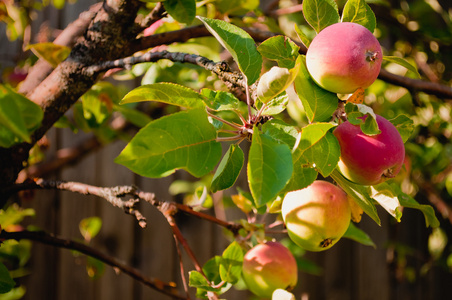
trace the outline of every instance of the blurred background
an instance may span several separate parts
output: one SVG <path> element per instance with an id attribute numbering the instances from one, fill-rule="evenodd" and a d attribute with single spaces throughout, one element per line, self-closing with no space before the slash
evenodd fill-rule
<path id="1" fill-rule="evenodd" d="M 402 113 L 409 115 L 415 122 L 416 130 L 406 145 L 407 157 L 405 169 L 397 179 L 405 192 L 414 197 L 419 203 L 433 206 L 441 224 L 439 228 L 427 228 L 421 211 L 407 209 L 403 211 L 402 222 L 398 223 L 383 210 L 379 210 L 381 227 L 365 215 L 358 225 L 375 242 L 375 248 L 344 239 L 328 251 L 321 253 L 306 253 L 284 241 L 298 257 L 300 266 L 299 282 L 294 292 L 298 299 L 452 299 L 452 100 L 409 90 L 379 80 L 367 90 L 366 101 L 378 114 L 390 118 Z M 142 203 L 140 209 L 149 222 L 146 229 L 139 227 L 135 219 L 99 198 L 58 191 L 37 191 L 20 195 L 20 205 L 33 210 L 22 210 L 23 226 L 33 226 L 62 237 L 82 241 L 138 269 L 148 276 L 181 285 L 178 257 L 170 228 L 166 220 L 154 207 Z M 191 193 L 202 184 L 181 171 L 163 179 L 141 178 L 112 161 L 127 144 L 120 139 L 108 139 L 108 128 L 119 126 L 123 133 L 132 135 L 134 128 L 92 119 L 84 113 L 81 102 L 75 105 L 58 127 L 51 129 L 32 157 L 39 163 L 30 169 L 31 174 L 49 179 L 76 181 L 98 186 L 135 185 L 145 191 L 152 192 L 162 201 L 184 201 L 184 193 Z M 0 248 L 2 256 L 17 256 L 17 280 L 21 286 L 8 295 L 0 295 L 0 299 L 170 299 L 108 266 L 75 252 L 46 245 L 21 241 L 20 243 Z M 409 1 L 376 0 L 368 1 L 377 17 L 376 35 L 386 54 L 403 57 L 416 64 L 424 80 L 452 85 L 452 2 L 448 0 L 415 0 Z M 29 67 L 39 59 L 32 51 L 23 51 L 31 44 L 53 41 L 63 29 L 96 2 L 91 0 L 65 1 L 4 0 L 0 5 L 0 65 L 2 83 L 15 85 L 26 77 Z M 162 63 L 156 67 L 149 64 L 136 66 L 129 72 L 119 72 L 108 81 L 118 102 L 124 92 L 145 82 L 178 81 L 194 88 L 216 84 L 204 71 L 191 66 L 187 72 L 179 65 L 166 65 Z M 202 265 L 212 256 L 221 254 L 230 241 L 222 229 L 216 225 L 179 213 L 177 222 Z M 297 9 L 298 1 L 260 1 L 261 14 L 273 18 L 285 34 L 297 40 L 292 23 L 305 26 L 301 11 Z M 214 195 L 215 207 L 206 211 L 229 220 L 244 218 L 244 214 L 232 206 L 228 198 L 236 189 Z M 228 299 L 254 299 L 248 292 L 232 289 L 223 296 Z M 152 118 L 156 118 L 172 108 L 154 106 L 144 108 Z M 394 74 L 413 77 L 405 68 L 388 63 L 384 67 Z M 237 186 L 247 189 L 245 174 L 241 174 Z M 189 259 L 184 257 L 186 271 L 194 269 Z M 302 114 L 295 105 L 289 112 L 293 116 Z M 346 1 L 337 1 L 340 8 Z M 14 205 L 8 209 L 20 210 Z"/>

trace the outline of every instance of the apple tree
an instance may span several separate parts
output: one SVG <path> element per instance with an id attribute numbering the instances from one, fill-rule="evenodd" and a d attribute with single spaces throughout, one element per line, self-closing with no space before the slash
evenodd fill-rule
<path id="1" fill-rule="evenodd" d="M 417 0 L 414 5 L 403 2 L 397 10 L 387 1 L 363 1 L 305 0 L 298 4 L 286 1 L 221 1 L 169 0 L 163 1 L 108 0 L 92 6 L 52 42 L 28 43 L 27 31 L 33 10 L 49 3 L 30 4 L 26 1 L 6 1 L 0 4 L 0 14 L 9 40 L 22 40 L 26 53 L 13 69 L 3 71 L 0 89 L 0 178 L 2 262 L 0 266 L 0 293 L 16 292 L 9 252 L 19 241 L 30 240 L 72 249 L 93 257 L 176 299 L 189 299 L 191 294 L 202 299 L 221 299 L 229 289 L 240 286 L 263 298 L 296 299 L 291 292 L 297 284 L 297 251 L 327 251 L 344 237 L 366 245 L 373 245 L 371 237 L 358 226 L 363 215 L 381 226 L 381 213 L 387 213 L 397 222 L 402 222 L 406 209 L 419 210 L 432 233 L 428 246 L 433 260 L 452 270 L 452 249 L 447 247 L 447 231 L 452 222 L 452 151 L 452 97 L 450 65 L 451 17 L 439 2 Z M 146 216 L 140 211 L 140 203 L 152 205 L 167 219 L 178 248 L 186 252 L 193 263 L 193 270 L 180 269 L 181 287 L 147 278 L 128 266 L 106 257 L 88 245 L 21 226 L 22 220 L 34 212 L 19 205 L 22 197 L 34 197 L 31 191 L 43 189 L 61 190 L 99 197 L 133 216 L 141 227 L 147 226 Z M 86 182 L 65 182 L 43 177 L 39 171 L 45 152 L 45 135 L 54 126 L 90 132 L 95 136 L 95 148 L 122 139 L 127 142 L 114 161 L 127 171 L 148 178 L 164 178 L 181 171 L 197 181 L 196 188 L 188 192 L 183 203 L 157 199 L 153 193 L 134 186 L 99 187 Z M 185 214 L 222 227 L 231 244 L 206 262 L 198 261 L 175 219 L 175 214 Z M 244 216 L 239 220 L 223 220 L 212 213 L 213 195 L 221 195 Z M 93 238 L 99 230 L 101 219 L 92 219 L 79 226 L 84 234 Z M 435 22 L 418 14 L 425 9 L 441 17 L 442 32 L 429 27 Z M 122 79 L 139 78 L 140 84 L 133 88 L 121 84 Z M 53 1 L 53 6 L 65 5 L 64 1 Z"/>

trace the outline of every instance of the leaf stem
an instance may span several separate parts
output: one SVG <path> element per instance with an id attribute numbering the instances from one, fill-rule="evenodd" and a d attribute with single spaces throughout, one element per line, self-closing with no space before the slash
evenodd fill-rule
<path id="1" fill-rule="evenodd" d="M 215 115 L 210 112 L 209 113 L 210 108 L 208 108 L 207 113 L 209 116 L 217 120 L 234 128 L 240 130 L 242 129 L 242 126 L 238 124 L 225 120 L 222 118 Z"/>

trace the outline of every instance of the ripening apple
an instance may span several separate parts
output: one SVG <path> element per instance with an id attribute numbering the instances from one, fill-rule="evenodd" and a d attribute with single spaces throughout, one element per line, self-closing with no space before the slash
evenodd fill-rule
<path id="1" fill-rule="evenodd" d="M 273 292 L 277 289 L 291 289 L 296 285 L 298 277 L 297 263 L 291 252 L 284 246 L 277 242 L 266 242 L 255 246 L 245 254 L 243 264 L 243 278 L 249 290 L 258 296 L 265 298 L 271 298 Z"/>
<path id="2" fill-rule="evenodd" d="M 344 234 L 349 227 L 351 216 L 351 211 L 347 195 L 342 189 L 335 185 L 326 181 L 316 180 L 309 186 L 303 189 L 289 192 L 283 199 L 281 213 L 290 238 L 298 245 L 303 248 L 310 251 L 322 251 L 331 248 Z"/>
<path id="3" fill-rule="evenodd" d="M 361 25 L 349 22 L 343 22 L 331 25 L 322 30 L 313 40 L 309 46 L 306 56 L 306 60 L 307 68 L 311 76 L 316 83 L 323 88 L 334 93 L 349 94 L 360 88 L 366 89 L 374 82 L 379 74 L 383 57 L 381 47 L 378 41 L 375 37 L 368 29 Z"/>
<path id="4" fill-rule="evenodd" d="M 376 120 L 381 133 L 376 135 L 370 136 L 363 133 L 359 125 L 354 125 L 347 121 L 339 125 L 333 132 L 339 142 L 341 148 L 341 152 L 338 167 L 342 174 L 349 180 L 362 185 L 373 185 L 381 183 L 388 179 L 396 176 L 399 172 L 404 162 L 405 150 L 403 140 L 395 126 L 383 117 L 376 115 Z"/>

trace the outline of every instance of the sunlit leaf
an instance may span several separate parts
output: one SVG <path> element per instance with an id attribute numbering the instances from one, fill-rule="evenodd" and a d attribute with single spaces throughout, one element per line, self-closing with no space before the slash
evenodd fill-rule
<path id="1" fill-rule="evenodd" d="M 274 199 L 287 183 L 291 177 L 293 169 L 292 158 L 290 147 L 286 144 L 280 144 L 270 137 L 260 133 L 256 128 L 253 134 L 252 142 L 249 154 L 247 173 L 250 189 L 256 204 L 259 207 Z"/>
<path id="2" fill-rule="evenodd" d="M 295 66 L 295 62 L 299 54 L 299 48 L 293 41 L 286 37 L 281 35 L 279 35 L 270 38 L 261 43 L 256 49 L 266 58 L 277 62 L 279 67 L 291 69 Z"/>
<path id="3" fill-rule="evenodd" d="M 163 83 L 158 83 L 140 86 L 134 89 L 124 96 L 120 103 L 121 104 L 148 101 L 155 101 L 188 108 L 197 108 L 206 107 L 203 101 L 205 98 L 201 95 L 192 89 L 179 85 L 165 82 Z"/>
<path id="4" fill-rule="evenodd" d="M 115 160 L 116 163 L 124 165 L 134 172 L 143 176 L 152 177 L 161 177 L 168 176 L 176 170 L 180 168 L 184 169 L 196 177 L 200 177 L 211 171 L 219 161 L 221 157 L 221 147 L 220 143 L 216 142 L 216 132 L 212 125 L 208 122 L 207 115 L 204 109 L 193 109 L 166 116 L 151 122 L 137 133 L 131 141 Z"/>
<path id="5" fill-rule="evenodd" d="M 370 187 L 371 191 L 371 197 L 377 202 L 391 215 L 400 223 L 402 215 L 401 206 L 398 199 L 397 194 L 388 183 L 385 182 L 380 184 L 376 185 Z"/>
<path id="6" fill-rule="evenodd" d="M 311 122 L 318 121 L 323 121 L 330 120 L 334 112 L 337 108 L 338 103 L 338 99 L 336 94 L 327 91 L 319 87 L 312 79 L 306 67 L 305 60 L 305 56 L 302 56 L 303 62 L 300 66 L 300 70 L 294 81 L 295 90 L 301 101 L 304 109 L 308 118 Z"/>
<path id="7" fill-rule="evenodd" d="M 375 15 L 368 4 L 367 4 L 365 0 L 348 0 L 345 5 L 342 14 L 342 22 L 351 22 L 359 24 L 367 28 L 371 32 L 375 31 L 376 23 L 376 19 Z"/>
<path id="8" fill-rule="evenodd" d="M 232 94 L 228 92 L 222 91 L 215 91 L 205 88 L 201 90 L 201 94 L 205 97 L 204 101 L 207 106 L 212 109 L 216 111 L 230 110 L 234 110 L 239 108 L 239 100 Z"/>
<path id="9" fill-rule="evenodd" d="M 227 22 L 221 20 L 205 18 L 206 17 L 198 17 L 204 24 L 211 34 L 221 43 L 223 47 L 227 49 L 237 63 L 240 69 L 247 78 L 248 85 L 252 84 L 259 78 L 262 65 L 262 58 L 260 54 L 257 50 L 255 42 L 248 33 L 236 26 Z"/>
<path id="10" fill-rule="evenodd" d="M 219 269 L 220 275 L 222 280 L 233 284 L 237 283 L 241 276 L 243 260 L 244 255 L 241 247 L 235 240 L 225 249 L 222 255 L 222 260 L 221 258 Z"/>
<path id="11" fill-rule="evenodd" d="M 333 0 L 304 0 L 302 4 L 303 9 L 303 13 L 306 20 L 317 33 L 328 26 L 339 22 L 340 20 L 337 3 Z"/>
<path id="12" fill-rule="evenodd" d="M 383 56 L 383 59 L 390 62 L 398 64 L 404 67 L 415 74 L 416 76 L 416 77 L 420 79 L 421 77 L 416 66 L 410 63 L 405 59 L 400 57 L 394 56 Z"/>

